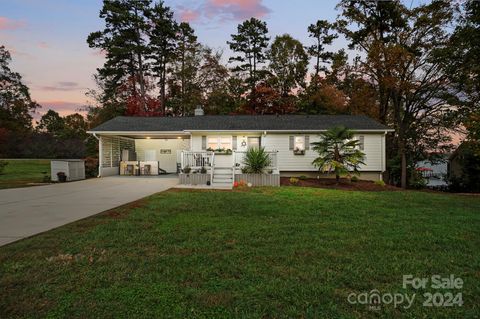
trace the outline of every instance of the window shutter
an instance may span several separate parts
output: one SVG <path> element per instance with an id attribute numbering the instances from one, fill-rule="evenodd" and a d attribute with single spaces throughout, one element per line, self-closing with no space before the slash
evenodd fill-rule
<path id="1" fill-rule="evenodd" d="M 232 150 L 237 150 L 237 136 L 232 136 Z"/>
<path id="2" fill-rule="evenodd" d="M 305 137 L 305 150 L 309 150 L 310 149 L 310 145 L 309 138 L 311 136 L 307 135 Z"/>
<path id="3" fill-rule="evenodd" d="M 202 136 L 202 150 L 206 150 L 207 141 L 207 137 L 206 136 Z"/>
<path id="4" fill-rule="evenodd" d="M 364 136 L 359 136 L 359 148 L 360 150 L 364 150 Z"/>
<path id="5" fill-rule="evenodd" d="M 294 136 L 289 136 L 289 150 L 293 150 L 294 148 Z"/>

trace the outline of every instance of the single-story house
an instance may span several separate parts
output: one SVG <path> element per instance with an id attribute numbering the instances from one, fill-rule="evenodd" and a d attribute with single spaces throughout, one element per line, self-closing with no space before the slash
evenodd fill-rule
<path id="1" fill-rule="evenodd" d="M 311 164 L 318 155 L 311 147 L 311 143 L 320 140 L 319 134 L 331 128 L 342 125 L 354 131 L 361 144 L 360 148 L 366 155 L 365 164 L 360 169 L 362 179 L 380 180 L 385 169 L 385 135 L 393 130 L 366 116 L 346 115 L 205 115 L 197 108 L 195 116 L 185 117 L 117 117 L 92 129 L 88 133 L 93 134 L 99 141 L 99 176 L 119 175 L 155 175 L 161 173 L 177 173 L 183 169 L 201 169 L 212 177 L 212 183 L 231 183 L 235 176 L 236 170 L 241 168 L 245 152 L 251 147 L 264 147 L 271 157 L 271 172 L 285 176 L 320 176 L 317 168 Z"/>

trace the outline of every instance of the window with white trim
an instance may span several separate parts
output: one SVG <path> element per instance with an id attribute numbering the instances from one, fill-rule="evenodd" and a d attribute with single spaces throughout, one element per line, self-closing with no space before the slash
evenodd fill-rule
<path id="1" fill-rule="evenodd" d="M 294 136 L 294 150 L 303 151 L 305 150 L 305 136 Z"/>
<path id="2" fill-rule="evenodd" d="M 207 139 L 207 148 L 215 150 L 219 149 L 223 149 L 227 150 L 228 149 L 232 150 L 232 137 L 230 136 L 209 136 Z"/>

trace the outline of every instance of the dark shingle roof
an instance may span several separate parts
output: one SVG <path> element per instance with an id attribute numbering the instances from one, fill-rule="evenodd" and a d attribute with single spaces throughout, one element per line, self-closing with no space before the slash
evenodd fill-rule
<path id="1" fill-rule="evenodd" d="M 257 131 L 286 131 L 309 130 L 315 131 L 320 130 L 325 130 L 333 127 L 342 125 L 353 130 L 385 130 L 389 128 L 366 116 L 346 115 L 232 115 L 205 115 L 207 116 L 183 117 L 130 117 L 120 116 L 106 122 L 92 129 L 91 132 L 104 132 L 108 131 L 117 132 L 123 132 L 184 131 L 207 130 L 244 131 L 248 130 Z"/>

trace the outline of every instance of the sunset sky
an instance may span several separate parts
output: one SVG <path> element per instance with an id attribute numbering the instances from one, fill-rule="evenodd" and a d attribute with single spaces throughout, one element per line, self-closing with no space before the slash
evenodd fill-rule
<path id="1" fill-rule="evenodd" d="M 30 87 L 33 98 L 43 106 L 40 114 L 51 108 L 56 110 L 63 115 L 74 112 L 88 101 L 85 95 L 86 89 L 95 87 L 91 77 L 103 63 L 103 56 L 87 46 L 86 39 L 90 32 L 102 29 L 103 22 L 98 16 L 102 4 L 102 0 L 1 0 L 0 17 L 0 44 L 4 44 L 13 56 L 13 69 L 22 75 L 25 83 Z M 253 16 L 267 21 L 271 37 L 285 33 L 289 33 L 306 44 L 310 43 L 307 32 L 308 25 L 319 19 L 335 20 L 338 12 L 334 9 L 337 1 L 300 0 L 296 1 L 260 0 L 166 0 L 166 4 L 173 8 L 177 21 L 189 21 L 196 30 L 199 41 L 214 48 L 223 49 L 227 57 L 229 53 L 226 42 L 235 31 L 238 23 Z M 344 47 L 345 43 L 340 40 L 334 45 L 334 49 Z"/>

